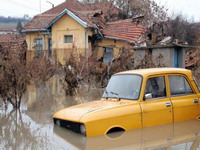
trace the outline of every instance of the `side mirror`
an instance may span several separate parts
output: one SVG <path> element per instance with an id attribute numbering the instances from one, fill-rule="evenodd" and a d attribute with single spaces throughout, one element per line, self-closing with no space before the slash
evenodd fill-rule
<path id="1" fill-rule="evenodd" d="M 144 100 L 152 99 L 152 93 L 147 93 L 146 95 L 145 93 Z"/>

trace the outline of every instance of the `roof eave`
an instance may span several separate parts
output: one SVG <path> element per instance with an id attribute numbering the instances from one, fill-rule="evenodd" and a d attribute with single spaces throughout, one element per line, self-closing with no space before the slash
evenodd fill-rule
<path id="1" fill-rule="evenodd" d="M 66 9 L 58 15 L 54 20 L 53 18 L 53 21 L 46 26 L 45 29 L 47 29 L 47 30 L 56 22 L 63 16 L 66 14 L 67 14 L 79 23 L 85 28 L 89 27 L 87 24 L 87 23 L 80 19 L 80 18 L 70 11 Z"/>
<path id="2" fill-rule="evenodd" d="M 36 32 L 47 32 L 47 30 L 46 29 L 42 30 L 41 30 L 35 29 L 37 30 L 22 30 L 21 33 L 25 33 Z"/>
<path id="3" fill-rule="evenodd" d="M 178 47 L 188 49 L 194 49 L 195 47 L 184 44 L 181 44 L 171 43 L 169 44 L 159 44 L 149 45 L 146 47 L 134 47 L 135 50 L 152 49 L 167 48 L 173 48 Z"/>
<path id="4" fill-rule="evenodd" d="M 133 42 L 126 40 L 117 38 L 102 36 L 104 37 L 98 37 L 98 39 L 104 39 L 115 40 L 125 42 L 131 44 L 135 44 L 135 42 Z"/>

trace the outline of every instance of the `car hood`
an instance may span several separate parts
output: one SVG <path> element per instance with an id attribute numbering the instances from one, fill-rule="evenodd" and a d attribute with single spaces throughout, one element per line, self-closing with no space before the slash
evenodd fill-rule
<path id="1" fill-rule="evenodd" d="M 126 101 L 121 100 L 121 101 L 114 99 L 110 100 L 101 100 L 93 101 L 77 105 L 70 107 L 67 108 L 59 111 L 54 114 L 53 118 L 55 118 L 59 119 L 72 121 L 79 122 L 82 116 L 88 113 L 96 111 L 101 110 L 107 109 L 115 107 L 120 107 L 120 106 L 129 104 L 132 102 Z"/>

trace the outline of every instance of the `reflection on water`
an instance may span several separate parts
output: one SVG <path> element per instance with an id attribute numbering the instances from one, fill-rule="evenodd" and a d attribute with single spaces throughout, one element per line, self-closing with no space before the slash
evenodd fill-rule
<path id="1" fill-rule="evenodd" d="M 51 149 L 49 150 L 60 149 L 77 150 L 81 149 L 90 150 L 99 150 L 103 149 L 112 150 L 130 150 L 134 149 L 157 150 L 180 150 L 178 149 L 193 150 L 200 149 L 199 145 L 200 141 L 200 121 L 195 120 L 182 122 L 147 128 L 112 134 L 105 136 L 91 137 L 87 138 L 78 134 L 70 132 L 65 129 L 55 126 L 54 125 L 51 117 L 53 113 L 65 107 L 95 99 L 101 96 L 102 90 L 94 89 L 91 88 L 90 93 L 87 92 L 89 88 L 85 87 L 81 87 L 76 97 L 67 97 L 60 83 L 59 77 L 53 77 L 51 81 L 46 83 L 39 87 L 32 85 L 29 87 L 25 97 L 25 101 L 22 105 L 21 111 L 14 110 L 10 107 L 6 110 L 0 107 L 0 149 L 12 149 L 16 150 L 27 149 Z"/>
<path id="2" fill-rule="evenodd" d="M 56 135 L 62 138 L 69 144 L 71 148 L 76 148 L 88 150 L 126 150 L 154 150 L 195 150 L 200 149 L 199 142 L 200 144 L 200 122 L 195 120 L 180 122 L 179 123 L 163 125 L 154 127 L 152 127 L 124 132 L 115 133 L 108 136 L 108 135 L 93 137 L 89 137 L 87 138 L 80 135 L 75 134 L 62 128 L 55 126 L 54 131 Z"/>

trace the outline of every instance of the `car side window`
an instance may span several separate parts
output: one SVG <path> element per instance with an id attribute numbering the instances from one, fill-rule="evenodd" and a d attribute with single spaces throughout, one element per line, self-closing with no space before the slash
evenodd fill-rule
<path id="1" fill-rule="evenodd" d="M 147 81 L 145 91 L 145 96 L 146 94 L 149 95 L 151 96 L 147 99 L 155 98 L 164 97 L 166 97 L 166 91 L 165 80 L 164 76 L 160 76 L 162 77 L 157 77 L 149 78 Z"/>
<path id="2" fill-rule="evenodd" d="M 192 94 L 194 93 L 185 77 L 176 75 L 171 75 L 169 76 L 170 86 L 170 91 L 171 95 L 175 95 L 186 94 Z"/>

